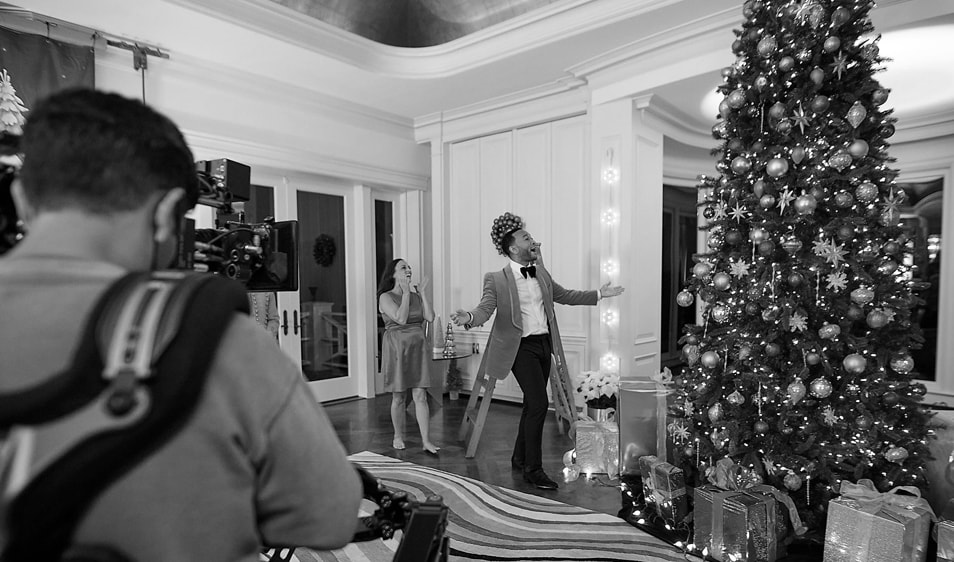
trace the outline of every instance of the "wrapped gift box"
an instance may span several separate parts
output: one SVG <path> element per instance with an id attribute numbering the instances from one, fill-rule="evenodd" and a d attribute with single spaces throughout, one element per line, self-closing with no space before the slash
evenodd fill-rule
<path id="1" fill-rule="evenodd" d="M 619 457 L 619 431 L 616 422 L 604 422 L 578 421 L 576 425 L 576 461 L 582 474 L 606 473 L 614 478 L 618 473 Z"/>
<path id="2" fill-rule="evenodd" d="M 846 482 L 842 483 L 842 496 L 829 501 L 827 526 L 824 549 L 824 562 L 924 562 L 933 515 L 929 503 L 920 497 L 878 492 L 870 481 L 862 480 L 857 485 Z M 854 488 L 864 488 L 860 493 Z"/>
<path id="3" fill-rule="evenodd" d="M 718 561 L 749 562 L 774 562 L 777 558 L 776 547 L 778 540 L 776 533 L 776 501 L 769 496 L 751 494 L 737 491 L 714 494 L 713 499 L 711 546 L 709 556 Z"/>
<path id="4" fill-rule="evenodd" d="M 937 525 L 937 562 L 954 562 L 954 520 L 940 521 Z"/>
<path id="5" fill-rule="evenodd" d="M 712 550 L 712 523 L 714 511 L 714 504 L 718 495 L 736 493 L 725 491 L 713 485 L 704 485 L 694 488 L 693 493 L 693 542 L 697 550 L 708 552 Z"/>
<path id="6" fill-rule="evenodd" d="M 637 466 L 639 475 L 642 483 L 642 492 L 644 503 L 646 507 L 655 510 L 655 491 L 653 483 L 654 474 L 653 471 L 653 466 L 660 462 L 655 455 L 647 455 L 639 458 Z"/>
<path id="7" fill-rule="evenodd" d="M 949 499 L 954 498 L 954 411 L 948 410 L 937 410 L 929 425 L 937 437 L 928 441 L 932 458 L 926 462 L 925 471 L 929 486 L 925 496 L 936 513 L 941 513 Z"/>
<path id="8" fill-rule="evenodd" d="M 688 513 L 688 499 L 686 493 L 685 477 L 682 470 L 667 462 L 657 462 L 651 465 L 652 476 L 650 480 L 652 484 L 656 511 L 666 522 L 673 526 L 681 522 Z"/>

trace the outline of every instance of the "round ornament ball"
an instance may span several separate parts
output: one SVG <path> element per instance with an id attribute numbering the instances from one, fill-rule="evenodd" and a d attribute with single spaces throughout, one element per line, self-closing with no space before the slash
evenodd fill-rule
<path id="1" fill-rule="evenodd" d="M 791 272 L 787 278 L 787 283 L 792 287 L 798 287 L 802 285 L 805 279 L 801 273 L 797 272 Z"/>
<path id="2" fill-rule="evenodd" d="M 726 242 L 731 245 L 738 245 L 742 240 L 742 234 L 738 231 L 733 229 L 726 232 L 725 237 Z"/>
<path id="3" fill-rule="evenodd" d="M 712 219 L 715 215 L 715 210 L 712 206 L 708 206 L 704 208 L 703 212 L 703 216 L 707 219 Z"/>
<path id="4" fill-rule="evenodd" d="M 764 434 L 768 432 L 769 428 L 769 424 L 763 420 L 759 420 L 755 422 L 753 427 L 754 431 L 759 434 Z"/>
<path id="5" fill-rule="evenodd" d="M 701 279 L 706 277 L 709 273 L 711 269 L 709 265 L 705 263 L 700 263 L 693 265 L 693 272 L 694 276 Z"/>
<path id="6" fill-rule="evenodd" d="M 771 158 L 766 165 L 766 173 L 773 178 L 778 178 L 785 175 L 788 171 L 789 165 L 787 160 L 782 158 Z"/>
<path id="7" fill-rule="evenodd" d="M 871 418 L 867 415 L 859 415 L 855 420 L 855 425 L 860 429 L 869 429 L 873 423 Z"/>
<path id="8" fill-rule="evenodd" d="M 702 354 L 700 360 L 703 365 L 708 368 L 714 368 L 720 364 L 721 360 L 719 354 L 713 351 L 707 351 Z"/>
<path id="9" fill-rule="evenodd" d="M 809 190 L 809 194 L 814 197 L 816 201 L 822 201 L 826 199 L 828 194 L 825 188 L 821 186 L 814 186 Z"/>
<path id="10" fill-rule="evenodd" d="M 824 71 L 820 67 L 815 67 L 809 74 L 810 79 L 817 85 L 821 85 L 823 83 L 825 75 Z"/>
<path id="11" fill-rule="evenodd" d="M 823 48 L 826 52 L 830 53 L 838 50 L 841 45 L 841 41 L 839 37 L 835 36 L 831 36 L 826 38 L 823 44 Z"/>
<path id="12" fill-rule="evenodd" d="M 785 72 L 789 72 L 794 68 L 795 62 L 794 58 L 786 55 L 780 58 L 777 66 L 780 71 Z"/>
<path id="13" fill-rule="evenodd" d="M 882 247 L 882 251 L 887 255 L 893 255 L 897 254 L 900 250 L 900 244 L 894 241 L 890 241 L 885 243 Z"/>
<path id="14" fill-rule="evenodd" d="M 802 479 L 797 475 L 793 473 L 789 473 L 783 478 L 783 483 L 785 487 L 792 491 L 796 491 L 802 487 Z"/>
<path id="15" fill-rule="evenodd" d="M 759 313 L 759 305 L 754 302 L 748 302 L 745 306 L 745 310 L 746 314 L 751 315 L 755 315 Z"/>
<path id="16" fill-rule="evenodd" d="M 777 47 L 777 40 L 772 36 L 766 36 L 759 41 L 756 48 L 759 54 L 763 57 L 769 57 L 774 53 Z"/>
<path id="17" fill-rule="evenodd" d="M 879 132 L 883 138 L 889 138 L 895 134 L 896 130 L 894 125 L 890 123 L 886 123 L 879 128 Z"/>
<path id="18" fill-rule="evenodd" d="M 755 87 L 760 91 L 764 90 L 768 86 L 769 82 L 768 78 L 764 74 L 760 74 L 755 80 L 754 83 Z"/>
<path id="19" fill-rule="evenodd" d="M 684 455 L 689 458 L 693 457 L 694 454 L 695 456 L 695 449 L 693 445 L 686 445 L 683 450 Z"/>
<path id="20" fill-rule="evenodd" d="M 897 262 L 888 258 L 884 258 L 878 267 L 879 271 L 887 275 L 891 275 L 897 270 L 899 266 Z"/>
<path id="21" fill-rule="evenodd" d="M 736 152 L 740 152 L 744 147 L 742 140 L 737 137 L 728 140 L 726 146 L 729 151 Z"/>
<path id="22" fill-rule="evenodd" d="M 837 152 L 829 158 L 828 163 L 830 167 L 834 168 L 839 172 L 851 165 L 852 161 L 851 155 L 846 151 L 841 150 Z"/>
<path id="23" fill-rule="evenodd" d="M 878 88 L 872 92 L 872 102 L 876 105 L 880 106 L 886 102 L 889 96 L 889 89 Z"/>
<path id="24" fill-rule="evenodd" d="M 846 371 L 853 374 L 859 374 L 864 372 L 867 362 L 863 355 L 853 353 L 846 356 L 843 360 L 843 365 Z"/>
<path id="25" fill-rule="evenodd" d="M 779 344 L 773 342 L 765 345 L 764 352 L 766 356 L 771 357 L 776 357 L 781 354 L 781 348 Z"/>
<path id="26" fill-rule="evenodd" d="M 747 173 L 751 168 L 751 163 L 749 159 L 743 156 L 736 156 L 731 162 L 730 166 L 733 171 L 737 174 L 741 175 Z"/>
<path id="27" fill-rule="evenodd" d="M 736 89 L 729 93 L 726 99 L 727 104 L 733 109 L 737 109 L 743 106 L 745 102 L 745 96 L 744 92 L 740 89 Z"/>
<path id="28" fill-rule="evenodd" d="M 874 292 L 870 289 L 866 287 L 860 287 L 850 292 L 850 297 L 852 301 L 858 304 L 863 305 L 870 303 L 874 298 Z"/>
<path id="29" fill-rule="evenodd" d="M 794 207 L 799 215 L 808 215 L 813 213 L 817 206 L 817 201 L 813 196 L 806 194 L 798 197 L 794 203 Z"/>
<path id="30" fill-rule="evenodd" d="M 712 233 L 707 241 L 707 245 L 713 250 L 717 250 L 721 248 L 724 242 L 724 236 L 720 233 Z"/>
<path id="31" fill-rule="evenodd" d="M 724 291 L 724 290 L 728 289 L 731 284 L 731 276 L 726 273 L 722 272 L 717 272 L 713 277 L 713 285 L 716 289 Z"/>
<path id="32" fill-rule="evenodd" d="M 890 462 L 901 464 L 909 455 L 908 451 L 902 447 L 892 447 L 885 452 L 885 458 Z"/>
<path id="33" fill-rule="evenodd" d="M 854 198 L 852 194 L 848 192 L 844 191 L 840 191 L 835 194 L 834 199 L 835 205 L 840 208 L 847 208 L 851 206 L 854 202 Z"/>
<path id="34" fill-rule="evenodd" d="M 753 192 L 757 197 L 761 197 L 764 193 L 765 184 L 763 180 L 757 180 L 753 185 Z"/>
<path id="35" fill-rule="evenodd" d="M 769 256 L 773 253 L 775 249 L 775 245 L 773 241 L 769 240 L 765 240 L 760 242 L 758 246 L 758 251 L 760 255 L 765 256 Z"/>
<path id="36" fill-rule="evenodd" d="M 832 324 L 826 323 L 818 330 L 819 337 L 823 339 L 833 339 L 838 336 L 841 332 L 841 328 L 836 324 Z"/>
<path id="37" fill-rule="evenodd" d="M 884 327 L 888 322 L 888 315 L 879 310 L 873 310 L 866 316 L 866 322 L 868 326 L 874 329 L 878 329 Z"/>
<path id="38" fill-rule="evenodd" d="M 691 335 L 687 336 L 686 341 L 689 344 L 696 345 L 700 342 L 699 341 L 698 337 L 694 335 Z"/>
<path id="39" fill-rule="evenodd" d="M 874 43 L 869 43 L 861 47 L 862 57 L 870 61 L 874 62 L 878 58 L 880 53 L 880 49 L 878 45 Z"/>
<path id="40" fill-rule="evenodd" d="M 759 243 L 763 241 L 768 239 L 769 234 L 764 228 L 758 227 L 754 227 L 750 232 L 749 237 L 751 241 L 755 243 Z"/>
<path id="41" fill-rule="evenodd" d="M 781 308 L 777 305 L 771 305 L 762 311 L 762 316 L 763 320 L 767 322 L 771 322 L 775 320 L 780 316 L 781 312 Z"/>
<path id="42" fill-rule="evenodd" d="M 869 146 L 867 142 L 861 139 L 857 139 L 852 142 L 848 149 L 849 154 L 856 159 L 860 159 L 865 157 L 868 153 L 869 149 Z"/>
<path id="43" fill-rule="evenodd" d="M 832 26 L 836 28 L 850 21 L 851 16 L 849 10 L 843 6 L 840 6 L 832 12 L 831 19 Z"/>
<path id="44" fill-rule="evenodd" d="M 890 362 L 891 369 L 901 374 L 907 374 L 913 370 L 914 366 L 913 358 L 907 354 L 894 357 Z"/>
<path id="45" fill-rule="evenodd" d="M 708 417 L 710 421 L 714 423 L 720 421 L 723 416 L 723 406 L 717 402 L 708 409 Z"/>
<path id="46" fill-rule="evenodd" d="M 737 356 L 739 360 L 745 360 L 751 356 L 751 349 L 748 345 L 744 345 L 739 348 Z"/>
<path id="47" fill-rule="evenodd" d="M 715 138 L 725 138 L 728 134 L 728 127 L 727 123 L 723 121 L 718 121 L 712 128 L 712 133 Z"/>
<path id="48" fill-rule="evenodd" d="M 801 380 L 796 380 L 785 389 L 788 394 L 788 400 L 793 406 L 798 403 L 798 401 L 805 397 L 805 385 Z"/>
<path id="49" fill-rule="evenodd" d="M 694 296 L 690 292 L 686 291 L 682 291 L 677 294 L 676 301 L 679 306 L 683 307 L 687 307 L 692 305 L 694 300 Z"/>
<path id="50" fill-rule="evenodd" d="M 816 114 L 820 114 L 826 112 L 830 106 L 830 101 L 828 97 L 823 95 L 818 95 L 813 98 L 811 104 L 811 108 Z"/>
<path id="51" fill-rule="evenodd" d="M 732 109 L 728 103 L 724 98 L 719 104 L 718 109 L 718 117 L 724 118 L 728 118 L 730 116 Z"/>
<path id="52" fill-rule="evenodd" d="M 721 305 L 717 305 L 712 308 L 712 318 L 718 323 L 723 323 L 729 319 L 730 313 L 728 307 Z"/>
<path id="53" fill-rule="evenodd" d="M 852 303 L 848 308 L 846 312 L 846 317 L 852 321 L 856 321 L 860 320 L 865 317 L 864 311 L 861 307 L 856 304 Z"/>
<path id="54" fill-rule="evenodd" d="M 818 353 L 814 352 L 810 352 L 805 355 L 805 360 L 807 364 L 813 366 L 819 364 L 821 361 L 821 357 Z"/>
<path id="55" fill-rule="evenodd" d="M 832 391 L 832 384 L 826 379 L 820 377 L 811 382 L 811 394 L 816 397 L 820 398 L 824 398 L 830 395 Z"/>
<path id="56" fill-rule="evenodd" d="M 837 237 L 842 240 L 846 240 L 850 239 L 854 237 L 854 227 L 850 225 L 843 225 L 837 229 L 836 234 Z"/>
<path id="57" fill-rule="evenodd" d="M 766 194 L 761 197 L 759 202 L 760 206 L 764 209 L 768 209 L 772 208 L 775 204 L 776 200 L 774 196 L 770 194 Z"/>
<path id="58" fill-rule="evenodd" d="M 769 116 L 775 119 L 780 119 L 784 117 L 786 112 L 786 108 L 785 105 L 779 102 L 777 102 L 771 106 L 768 111 Z"/>
<path id="59" fill-rule="evenodd" d="M 897 393 L 889 391 L 890 392 L 885 392 L 882 396 L 882 401 L 885 406 L 892 406 L 896 405 L 899 401 L 899 397 Z"/>

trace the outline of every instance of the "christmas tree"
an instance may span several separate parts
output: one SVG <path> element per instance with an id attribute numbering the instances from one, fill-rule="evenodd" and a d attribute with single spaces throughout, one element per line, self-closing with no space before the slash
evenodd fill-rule
<path id="1" fill-rule="evenodd" d="M 705 482 L 705 470 L 726 456 L 740 465 L 740 485 L 763 482 L 788 493 L 814 535 L 824 532 L 827 505 L 843 480 L 871 479 L 882 492 L 899 485 L 924 486 L 928 412 L 920 403 L 926 388 L 918 382 L 910 352 L 923 341 L 910 311 L 921 302 L 915 291 L 925 288 L 911 259 L 916 239 L 899 222 L 904 192 L 896 186 L 887 151 L 895 120 L 884 106 L 889 93 L 873 76 L 883 63 L 869 15 L 871 0 L 748 0 L 743 7 L 744 22 L 731 48 L 737 60 L 724 70 L 719 119 L 712 132 L 721 144 L 716 150 L 718 177 L 700 177 L 707 234 L 707 251 L 697 254 L 686 289 L 676 297 L 681 306 L 701 305 L 702 323 L 685 327 L 683 354 L 687 365 L 678 378 L 670 432 L 681 442 L 675 457 L 692 481 Z"/>
<path id="2" fill-rule="evenodd" d="M 24 115 L 28 110 L 23 104 L 22 100 L 18 96 L 6 69 L 3 69 L 0 75 L 0 126 L 2 131 L 6 131 L 18 135 L 22 134 L 22 126 L 25 121 Z"/>

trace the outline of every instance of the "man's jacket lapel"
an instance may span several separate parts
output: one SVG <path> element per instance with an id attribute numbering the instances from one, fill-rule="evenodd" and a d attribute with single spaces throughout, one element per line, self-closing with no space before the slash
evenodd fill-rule
<path id="1" fill-rule="evenodd" d="M 512 269 L 509 265 L 502 270 L 506 281 L 508 295 L 509 295 L 512 320 L 513 326 L 522 332 L 522 320 L 520 302 L 515 280 Z"/>

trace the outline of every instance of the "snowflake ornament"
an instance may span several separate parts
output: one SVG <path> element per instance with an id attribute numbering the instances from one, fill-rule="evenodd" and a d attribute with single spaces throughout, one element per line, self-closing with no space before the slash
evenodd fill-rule
<path id="1" fill-rule="evenodd" d="M 790 329 L 793 332 L 798 331 L 803 332 L 807 330 L 807 316 L 804 316 L 798 312 L 794 312 L 791 316 L 789 321 Z"/>
<path id="2" fill-rule="evenodd" d="M 749 274 L 749 270 L 750 264 L 744 261 L 739 261 L 730 263 L 730 274 L 736 277 L 740 278 L 745 276 Z"/>
<path id="3" fill-rule="evenodd" d="M 775 475 L 778 469 L 773 460 L 772 461 L 769 457 L 765 457 L 762 462 L 765 468 L 766 474 L 770 476 Z"/>
<path id="4" fill-rule="evenodd" d="M 823 410 L 823 416 L 825 425 L 833 426 L 837 421 L 837 416 L 832 406 L 827 404 Z"/>
<path id="5" fill-rule="evenodd" d="M 847 275 L 842 271 L 838 271 L 832 273 L 827 276 L 827 283 L 826 288 L 829 290 L 833 290 L 837 291 L 844 290 L 847 286 Z"/>
<path id="6" fill-rule="evenodd" d="M 683 409 L 686 417 L 691 417 L 694 413 L 694 406 L 691 400 L 687 399 L 686 398 Z"/>
<path id="7" fill-rule="evenodd" d="M 681 444 L 688 440 L 690 435 L 688 429 L 681 420 L 676 420 L 669 424 L 667 428 L 674 441 Z"/>
<path id="8" fill-rule="evenodd" d="M 726 206 L 724 202 L 720 201 L 714 208 L 714 213 L 713 220 L 717 221 L 725 219 L 727 215 L 726 210 Z"/>

